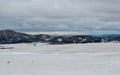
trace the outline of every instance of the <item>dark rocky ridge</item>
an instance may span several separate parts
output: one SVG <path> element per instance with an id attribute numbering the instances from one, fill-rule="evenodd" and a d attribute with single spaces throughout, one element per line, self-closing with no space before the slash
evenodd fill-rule
<path id="1" fill-rule="evenodd" d="M 101 38 L 90 35 L 74 35 L 72 36 L 61 36 L 53 37 L 50 41 L 50 43 L 55 44 L 60 44 L 73 43 L 96 43 L 94 42 L 98 43 L 96 42 L 101 42 Z"/>
<path id="2" fill-rule="evenodd" d="M 36 35 L 32 35 L 18 32 L 16 32 L 12 30 L 1 30 L 0 33 L 0 44 L 4 44 L 15 43 L 27 43 L 36 42 L 43 41 L 41 42 L 46 42 L 49 40 L 46 40 L 50 38 L 50 36 L 48 35 L 42 34 Z"/>
<path id="3" fill-rule="evenodd" d="M 96 36 L 92 35 L 70 35 L 58 36 L 60 35 L 54 36 L 43 34 L 34 35 L 22 33 L 13 31 L 14 30 L 1 30 L 0 33 L 0 44 L 4 44 L 19 43 L 25 43 L 40 42 L 46 42 L 52 44 L 62 44 L 77 43 L 91 43 L 106 42 L 114 42 L 112 41 L 116 42 L 120 42 L 120 37 L 119 33 L 118 35 L 103 35 L 105 36 L 101 35 L 97 36 L 96 34 Z"/>

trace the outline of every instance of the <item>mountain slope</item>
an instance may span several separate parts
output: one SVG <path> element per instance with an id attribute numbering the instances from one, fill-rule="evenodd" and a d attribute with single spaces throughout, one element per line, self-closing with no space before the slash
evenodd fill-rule
<path id="1" fill-rule="evenodd" d="M 0 42 L 1 44 L 12 43 L 28 43 L 33 42 L 44 41 L 49 38 L 49 35 L 43 35 L 45 36 L 41 35 L 32 35 L 18 32 L 16 32 L 12 30 L 1 30 L 0 33 Z M 46 36 L 45 40 L 43 37 L 45 37 Z M 39 40 L 38 38 L 39 36 Z"/>
<path id="2" fill-rule="evenodd" d="M 97 36 L 87 35 L 75 35 L 71 36 L 61 36 L 53 37 L 50 41 L 50 43 L 54 44 L 58 44 L 71 43 L 90 43 L 101 42 L 101 38 L 95 37 Z"/>
<path id="3" fill-rule="evenodd" d="M 60 44 L 75 43 L 89 43 L 104 42 L 110 42 L 114 41 L 116 42 L 120 42 L 120 36 L 119 34 L 115 35 L 116 34 L 112 35 L 106 35 L 108 34 L 104 35 L 68 35 L 58 36 L 60 35 L 53 36 L 55 35 L 51 36 L 53 35 L 40 34 L 34 35 L 22 33 L 13 31 L 14 30 L 1 30 L 0 33 L 0 44 L 4 44 L 17 43 L 25 43 L 40 42 L 46 42 L 52 44 Z"/>

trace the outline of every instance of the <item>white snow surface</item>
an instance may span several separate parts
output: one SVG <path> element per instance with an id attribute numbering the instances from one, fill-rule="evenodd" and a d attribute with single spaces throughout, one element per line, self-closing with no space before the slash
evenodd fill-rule
<path id="1" fill-rule="evenodd" d="M 37 43 L 37 45 L 35 46 L 31 43 L 26 44 L 24 43 L 22 44 L 4 44 L 6 45 L 0 44 L 0 46 L 9 47 L 14 47 L 14 49 L 0 49 L 0 75 L 120 75 L 120 43 L 97 43 L 79 44 L 70 44 L 56 45 L 52 45 L 44 43 Z"/>

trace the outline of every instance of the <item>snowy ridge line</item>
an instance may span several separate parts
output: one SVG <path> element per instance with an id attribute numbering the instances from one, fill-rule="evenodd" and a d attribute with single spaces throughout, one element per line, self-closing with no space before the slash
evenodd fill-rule
<path id="1" fill-rule="evenodd" d="M 75 53 L 71 52 L 0 52 L 0 55 L 87 55 L 94 56 L 107 55 L 120 55 L 120 52 L 109 52 L 111 53 L 105 52 L 101 52 L 97 53 L 93 52 L 87 52 L 89 53 L 84 52 L 80 53 L 80 52 Z"/>
<path id="2" fill-rule="evenodd" d="M 12 51 L 9 49 L 3 49 L 5 50 L 0 50 L 0 52 L 8 51 Z"/>

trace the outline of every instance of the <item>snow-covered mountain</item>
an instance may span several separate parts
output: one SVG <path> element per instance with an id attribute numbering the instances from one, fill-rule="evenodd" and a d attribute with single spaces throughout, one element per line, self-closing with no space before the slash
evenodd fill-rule
<path id="1" fill-rule="evenodd" d="M 44 42 L 48 41 L 46 40 L 48 39 L 51 37 L 48 35 L 42 34 L 34 35 L 22 33 L 13 31 L 14 30 L 1 30 L 0 33 L 0 42 L 1 44 L 12 43 L 28 43 L 41 41 Z"/>
<path id="2" fill-rule="evenodd" d="M 101 42 L 101 38 L 91 35 L 74 35 L 70 36 L 61 36 L 53 37 L 50 41 L 50 43 L 55 44 L 59 44 L 72 43 L 90 43 Z"/>
<path id="3" fill-rule="evenodd" d="M 0 44 L 16 43 L 25 43 L 40 42 L 46 42 L 52 44 L 59 44 L 74 43 L 89 43 L 104 42 L 112 42 L 112 41 L 116 42 L 120 42 L 120 36 L 119 34 L 115 34 L 107 35 L 109 34 L 99 35 L 63 35 L 59 36 L 61 35 L 56 35 L 55 37 L 55 35 L 39 34 L 33 35 L 24 33 L 18 32 L 11 30 L 1 30 L 0 33 Z"/>

